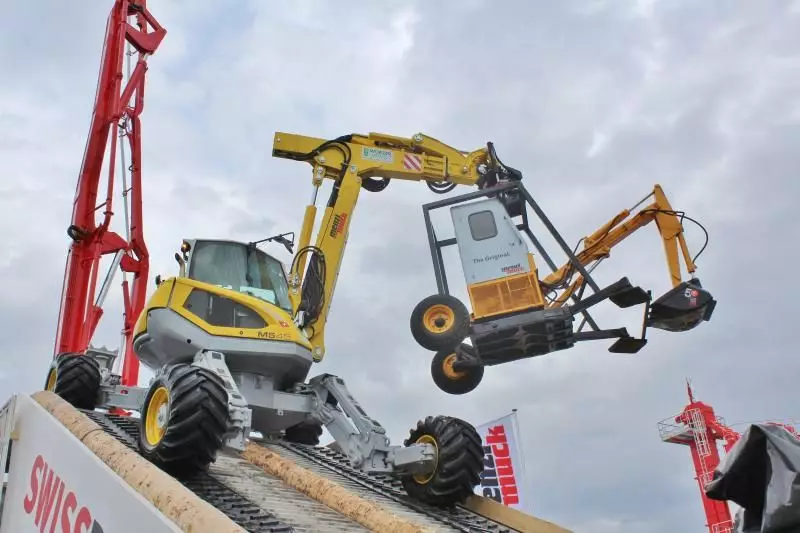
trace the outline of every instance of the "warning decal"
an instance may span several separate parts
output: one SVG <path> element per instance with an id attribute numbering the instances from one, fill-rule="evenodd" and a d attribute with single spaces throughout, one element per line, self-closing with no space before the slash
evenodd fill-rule
<path id="1" fill-rule="evenodd" d="M 406 153 L 403 158 L 403 166 L 405 169 L 420 172 L 422 171 L 422 157 L 416 154 Z"/>

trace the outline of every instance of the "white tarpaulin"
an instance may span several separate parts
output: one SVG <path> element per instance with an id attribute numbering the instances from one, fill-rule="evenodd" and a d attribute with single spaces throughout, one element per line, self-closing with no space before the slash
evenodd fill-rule
<path id="1" fill-rule="evenodd" d="M 505 416 L 475 427 L 482 438 L 484 449 L 484 469 L 481 479 L 481 484 L 475 487 L 475 493 L 526 513 L 531 513 L 530 505 L 525 495 L 526 476 L 518 428 L 517 415 L 516 410 Z"/>

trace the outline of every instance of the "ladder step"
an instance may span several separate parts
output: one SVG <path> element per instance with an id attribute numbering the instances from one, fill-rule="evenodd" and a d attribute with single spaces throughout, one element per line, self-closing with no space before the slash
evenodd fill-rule
<path id="1" fill-rule="evenodd" d="M 638 286 L 634 287 L 630 286 L 611 295 L 609 298 L 614 304 L 621 308 L 626 308 L 646 303 L 650 300 L 650 295 L 645 290 Z"/>
<path id="2" fill-rule="evenodd" d="M 631 337 L 620 337 L 608 350 L 609 352 L 614 353 L 634 354 L 641 350 L 646 345 L 647 341 L 646 339 L 642 339 Z"/>

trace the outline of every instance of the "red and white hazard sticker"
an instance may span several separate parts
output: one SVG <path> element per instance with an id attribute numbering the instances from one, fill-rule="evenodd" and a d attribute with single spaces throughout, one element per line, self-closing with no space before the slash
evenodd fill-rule
<path id="1" fill-rule="evenodd" d="M 405 169 L 420 172 L 422 171 L 423 164 L 422 163 L 422 157 L 416 154 L 406 153 L 403 158 L 403 166 Z"/>

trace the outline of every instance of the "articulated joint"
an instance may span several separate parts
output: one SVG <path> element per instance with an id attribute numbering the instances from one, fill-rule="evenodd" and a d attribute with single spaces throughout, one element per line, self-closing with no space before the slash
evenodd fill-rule
<path id="1" fill-rule="evenodd" d="M 415 443 L 406 447 L 392 446 L 392 450 L 388 459 L 394 468 L 403 472 L 415 475 L 426 475 L 432 473 L 436 468 L 437 452 L 433 445 L 426 443 Z"/>

